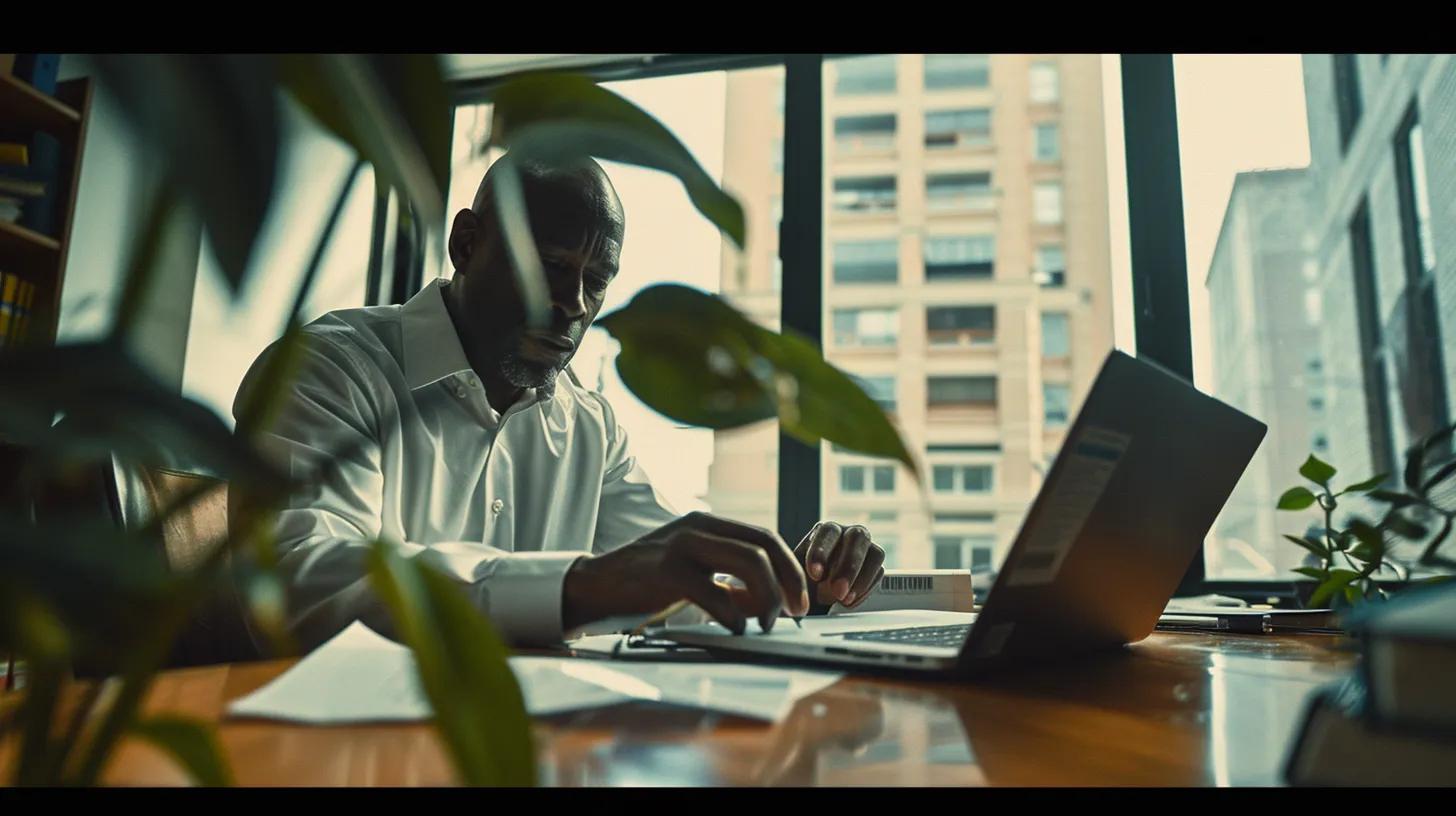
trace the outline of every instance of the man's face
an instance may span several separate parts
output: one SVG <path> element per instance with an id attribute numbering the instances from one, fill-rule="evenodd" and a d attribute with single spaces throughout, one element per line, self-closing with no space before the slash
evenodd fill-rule
<path id="1" fill-rule="evenodd" d="M 535 244 L 545 273 L 551 308 L 547 326 L 527 331 L 524 304 L 509 255 L 493 213 L 487 211 L 482 219 L 467 211 L 458 215 L 450 239 L 452 257 L 464 279 L 456 320 L 473 365 L 492 360 L 500 377 L 516 387 L 539 388 L 552 380 L 568 364 L 603 305 L 608 285 L 618 272 L 623 234 L 622 207 L 604 178 L 569 176 L 538 180 L 526 179 L 525 191 Z M 467 258 L 457 254 L 457 242 L 469 249 Z M 471 235 L 457 237 L 464 230 Z"/>

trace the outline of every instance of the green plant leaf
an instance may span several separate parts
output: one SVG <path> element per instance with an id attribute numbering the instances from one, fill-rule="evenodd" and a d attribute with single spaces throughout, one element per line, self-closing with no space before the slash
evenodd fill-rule
<path id="1" fill-rule="evenodd" d="M 1311 578 L 1317 581 L 1322 582 L 1329 578 L 1328 570 L 1322 568 L 1310 567 L 1299 567 L 1292 570 L 1294 572 Z"/>
<path id="2" fill-rule="evenodd" d="M 117 99 L 117 109 L 131 131 L 139 150 L 152 153 L 166 174 L 163 183 L 174 183 L 200 216 L 221 271 L 235 293 L 241 289 L 249 270 L 256 238 L 273 199 L 279 149 L 279 125 L 273 73 L 262 57 L 218 54 L 95 54 L 99 78 Z"/>
<path id="3" fill-rule="evenodd" d="M 1363 597 L 1362 593 L 1353 585 L 1347 585 L 1344 589 L 1344 596 L 1347 602 L 1354 605 L 1360 602 Z"/>
<path id="4" fill-rule="evenodd" d="M 212 726 L 203 722 L 177 716 L 159 715 L 134 723 L 130 729 L 133 733 L 172 755 L 187 771 L 198 784 L 212 787 L 233 785 L 233 780 Z"/>
<path id="5" fill-rule="evenodd" d="M 1385 525 L 1390 531 L 1404 538 L 1415 540 L 1424 539 L 1429 533 L 1429 529 L 1423 525 L 1412 521 L 1397 514 L 1391 514 L 1386 520 Z"/>
<path id="6" fill-rule="evenodd" d="M 1363 562 L 1371 562 L 1377 559 L 1381 553 L 1379 549 L 1367 542 L 1362 542 L 1349 551 L 1351 556 Z"/>
<path id="7" fill-rule="evenodd" d="M 1398 509 L 1420 503 L 1418 498 L 1402 493 L 1384 490 L 1373 490 L 1366 494 L 1369 499 L 1393 505 L 1393 509 Z"/>
<path id="8" fill-rule="evenodd" d="M 325 127 L 354 148 L 389 186 L 403 193 L 431 234 L 443 228 L 445 220 L 445 192 L 448 184 L 452 118 L 452 109 L 438 56 L 425 54 L 294 54 L 275 57 L 278 76 L 290 94 Z"/>
<path id="9" fill-rule="evenodd" d="M 1358 578 L 1359 573 L 1350 570 L 1338 569 L 1331 571 L 1329 578 L 1319 585 L 1311 596 L 1309 603 L 1310 607 L 1315 608 L 1323 607 L 1324 603 L 1336 594 L 1341 592 L 1353 581 Z"/>
<path id="10" fill-rule="evenodd" d="M 644 403 L 670 418 L 693 426 L 717 429 L 733 428 L 777 416 L 786 432 L 811 445 L 825 439 L 848 449 L 902 462 L 919 482 L 919 471 L 900 435 L 876 402 L 848 375 L 826 362 L 813 343 L 793 334 L 777 334 L 755 324 L 718 297 L 681 285 L 665 284 L 643 289 L 627 306 L 596 321 L 623 345 L 616 364 L 624 382 Z"/>
<path id="11" fill-rule="evenodd" d="M 657 169 L 679 178 L 694 206 L 740 248 L 746 245 L 746 227 L 742 207 L 732 196 L 723 191 L 687 149 L 666 127 L 640 108 L 582 75 L 565 73 L 527 73 L 505 81 L 494 92 L 492 142 L 540 158 L 585 156 Z"/>
<path id="12" fill-rule="evenodd" d="M 1329 553 L 1324 544 L 1315 540 L 1308 538 L 1295 536 L 1286 534 L 1284 538 L 1317 556 L 1323 559 L 1328 557 Z"/>
<path id="13" fill-rule="evenodd" d="M 1359 492 L 1371 490 L 1386 481 L 1390 475 L 1389 473 L 1382 473 L 1364 481 L 1349 486 L 1343 489 L 1339 495 L 1343 495 L 1352 492 Z"/>
<path id="14" fill-rule="evenodd" d="M 1314 504 L 1316 500 L 1315 495 L 1305 487 L 1294 487 L 1284 492 L 1280 497 L 1277 507 L 1281 510 L 1303 510 Z"/>
<path id="15" fill-rule="evenodd" d="M 245 441 L 234 435 L 213 411 L 163 385 L 115 343 L 90 343 L 38 349 L 0 356 L 0 381 L 6 384 L 6 399 L 0 401 L 0 433 L 35 452 L 36 461 L 55 460 L 97 461 L 113 453 L 125 459 L 147 464 L 170 465 L 181 459 L 187 466 L 248 486 L 274 492 L 286 489 L 293 481 Z M 64 414 L 64 421 L 53 424 L 55 416 Z"/>
<path id="16" fill-rule="evenodd" d="M 1456 460 L 1446 464 L 1420 486 L 1420 491 L 1422 495 L 1428 494 L 1432 489 L 1451 476 L 1456 473 Z"/>
<path id="17" fill-rule="evenodd" d="M 419 679 L 435 713 L 435 721 L 463 784 L 524 786 L 535 785 L 536 771 L 531 725 L 517 681 L 507 661 L 508 651 L 484 615 L 470 601 L 454 581 L 420 560 L 401 557 L 386 542 L 376 542 L 370 557 L 371 584 L 388 607 L 397 632 L 414 653 Z"/>
<path id="18" fill-rule="evenodd" d="M 1328 489 L 1329 480 L 1337 473 L 1336 469 L 1313 454 L 1310 454 L 1299 470 L 1300 475 Z"/>

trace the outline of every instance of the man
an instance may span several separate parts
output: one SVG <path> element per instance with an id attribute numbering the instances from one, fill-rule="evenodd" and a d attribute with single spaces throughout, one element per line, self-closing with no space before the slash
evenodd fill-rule
<path id="1" fill-rule="evenodd" d="M 304 360 L 281 414 L 259 438 L 294 474 L 311 472 L 336 451 L 345 451 L 322 483 L 292 499 L 280 515 L 277 532 L 282 566 L 291 580 L 290 626 L 305 646 L 320 642 L 357 618 L 388 632 L 388 617 L 368 586 L 364 565 L 369 542 L 380 537 L 456 577 L 508 641 L 527 644 L 556 642 L 582 627 L 637 621 L 685 598 L 734 631 L 743 632 L 751 616 L 767 631 L 781 613 L 805 615 L 812 590 L 820 602 L 858 606 L 882 577 L 884 553 L 863 527 L 821 522 L 792 550 L 773 532 L 698 512 L 680 518 L 654 489 L 634 456 L 607 400 L 579 384 L 567 365 L 601 307 L 618 266 L 625 224 L 621 203 L 600 165 L 583 162 L 520 165 L 528 214 L 547 278 L 551 307 L 548 327 L 531 331 L 494 212 L 494 168 L 485 175 L 471 208 L 456 214 L 447 244 L 454 277 L 434 281 L 404 305 L 335 311 L 306 326 Z M 266 351 L 242 382 L 235 413 L 254 388 Z M 730 574 L 743 585 L 731 588 L 714 581 L 715 573 Z"/>

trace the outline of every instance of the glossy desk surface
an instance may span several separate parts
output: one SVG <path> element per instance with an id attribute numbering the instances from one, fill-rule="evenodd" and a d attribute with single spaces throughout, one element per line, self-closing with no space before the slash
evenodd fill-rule
<path id="1" fill-rule="evenodd" d="M 1355 661 L 1347 640 L 1327 635 L 1246 636 L 1159 633 L 1116 654 L 1050 667 L 1014 670 L 970 683 L 887 680 L 851 676 L 800 702 L 784 722 L 774 725 L 644 702 L 538 720 L 537 743 L 543 785 L 1278 785 L 1286 751 L 1311 689 L 1348 671 Z M 223 718 L 224 705 L 284 672 L 292 660 L 175 670 L 158 677 L 147 708 L 220 721 L 219 735 L 239 785 L 445 785 L 453 780 L 448 763 L 429 725 L 305 726 Z M 125 745 L 106 773 L 109 783 L 126 785 L 186 784 L 186 776 L 150 746 L 132 742 Z"/>

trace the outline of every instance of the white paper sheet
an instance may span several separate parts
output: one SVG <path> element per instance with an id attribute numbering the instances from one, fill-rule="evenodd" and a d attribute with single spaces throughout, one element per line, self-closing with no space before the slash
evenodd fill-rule
<path id="1" fill-rule="evenodd" d="M 509 662 L 519 681 L 529 714 L 545 715 L 636 700 L 649 700 L 713 710 L 768 721 L 780 721 L 796 701 L 840 680 L 841 673 L 782 669 L 761 666 L 718 663 L 670 664 L 629 663 L 550 657 L 512 657 Z M 231 715 L 321 724 L 357 722 L 419 721 L 431 717 L 430 705 L 416 681 L 412 654 L 406 648 L 383 637 L 357 622 L 272 682 L 227 706 Z"/>

